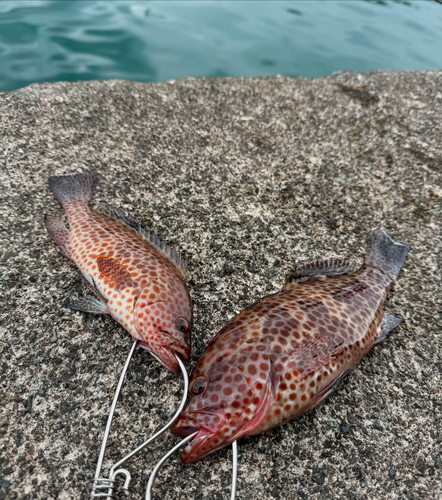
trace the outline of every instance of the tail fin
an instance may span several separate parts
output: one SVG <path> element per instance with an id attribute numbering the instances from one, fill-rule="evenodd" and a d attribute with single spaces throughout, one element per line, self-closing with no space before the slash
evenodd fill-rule
<path id="1" fill-rule="evenodd" d="M 408 246 L 394 242 L 391 237 L 385 234 L 380 230 L 376 230 L 369 239 L 365 259 L 366 264 L 380 269 L 389 275 L 395 280 L 405 262 L 407 254 L 411 250 Z"/>
<path id="2" fill-rule="evenodd" d="M 85 201 L 90 201 L 94 193 L 98 180 L 98 172 L 95 170 L 91 170 L 78 174 L 63 176 L 49 177 L 49 186 L 55 196 L 62 205 L 72 201 L 80 200 Z"/>

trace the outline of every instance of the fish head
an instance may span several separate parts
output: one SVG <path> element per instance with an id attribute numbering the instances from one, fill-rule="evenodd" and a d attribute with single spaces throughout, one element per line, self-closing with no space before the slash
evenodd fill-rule
<path id="1" fill-rule="evenodd" d="M 191 346 L 191 334 L 193 319 L 190 295 L 185 284 L 170 284 L 157 280 L 153 280 L 143 289 L 134 306 L 134 321 L 137 331 L 144 340 L 138 344 L 151 353 L 167 368 L 175 373 L 180 373 L 180 368 L 176 356 L 185 361 L 189 361 Z"/>
<path id="2" fill-rule="evenodd" d="M 176 435 L 187 436 L 194 432 L 199 431 L 180 456 L 182 463 L 192 463 L 230 444 L 237 439 L 250 434 L 266 417 L 269 407 L 275 399 L 276 381 L 268 355 L 257 364 L 252 360 L 253 356 L 237 355 L 235 359 L 226 360 L 223 356 L 213 353 L 212 362 L 206 352 L 193 370 L 189 387 L 189 398 L 185 408 L 171 430 Z"/>

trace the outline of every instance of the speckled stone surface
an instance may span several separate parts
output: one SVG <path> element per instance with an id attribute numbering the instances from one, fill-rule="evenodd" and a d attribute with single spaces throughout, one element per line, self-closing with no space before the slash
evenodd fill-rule
<path id="1" fill-rule="evenodd" d="M 162 84 L 146 84 L 120 81 L 42 84 L 0 95 L 1 260 L 0 499 L 82 499 L 88 496 L 111 398 L 131 343 L 129 335 L 110 318 L 74 312 L 65 307 L 66 300 L 88 295 L 73 265 L 57 253 L 42 224 L 43 215 L 63 213 L 46 185 L 49 175 L 76 172 L 95 166 L 102 176 L 95 201 L 104 200 L 126 210 L 161 238 L 174 245 L 189 259 L 189 284 L 194 303 L 195 319 L 192 365 L 198 359 L 210 339 L 236 312 L 265 294 L 279 290 L 292 266 L 320 258 L 351 257 L 362 262 L 367 235 L 378 227 L 413 249 L 385 306 L 388 311 L 404 319 L 403 324 L 363 359 L 325 404 L 310 413 L 268 433 L 239 441 L 239 499 L 437 499 L 442 497 L 442 301 L 441 297 L 442 115 L 442 72 L 420 73 L 344 73 L 314 80 L 281 78 L 200 80 L 188 79 Z M 106 469 L 161 425 L 174 411 L 181 397 L 181 382 L 143 351 L 136 351 L 117 410 L 105 463 Z M 154 491 L 157 499 L 229 499 L 232 452 L 227 448 L 191 466 L 182 466 L 174 455 L 162 469 Z M 148 475 L 158 458 L 179 439 L 169 434 L 127 465 L 133 475 L 130 493 L 124 498 L 143 499 Z"/>

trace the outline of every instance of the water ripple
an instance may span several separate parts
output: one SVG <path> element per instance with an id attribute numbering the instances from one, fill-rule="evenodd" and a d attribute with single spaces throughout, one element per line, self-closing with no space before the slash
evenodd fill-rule
<path id="1" fill-rule="evenodd" d="M 409 70 L 442 69 L 442 6 L 435 2 L 377 1 L 281 2 L 229 1 L 150 2 L 130 1 L 22 1 L 0 1 L 0 90 L 10 90 L 35 82 L 62 80 L 79 80 L 121 78 L 143 81 L 163 81 L 185 76 L 260 76 L 274 74 L 311 77 L 324 75 L 341 70 L 371 71 L 376 70 Z"/>

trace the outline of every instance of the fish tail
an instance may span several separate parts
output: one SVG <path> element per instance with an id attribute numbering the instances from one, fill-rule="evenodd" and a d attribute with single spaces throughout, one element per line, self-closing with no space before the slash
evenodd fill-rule
<path id="1" fill-rule="evenodd" d="M 375 230 L 372 234 L 369 239 L 365 259 L 366 265 L 372 266 L 378 268 L 389 275 L 395 280 L 405 262 L 407 255 L 410 250 L 408 246 L 396 242 L 389 236 L 379 230 Z"/>
<path id="2" fill-rule="evenodd" d="M 94 169 L 78 174 L 62 176 L 54 176 L 49 178 L 49 186 L 54 195 L 61 204 L 62 205 L 74 201 L 85 201 L 87 202 L 91 200 L 98 182 L 98 174 L 97 170 Z"/>

